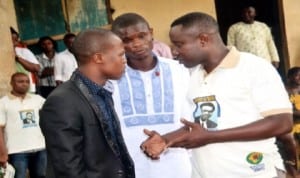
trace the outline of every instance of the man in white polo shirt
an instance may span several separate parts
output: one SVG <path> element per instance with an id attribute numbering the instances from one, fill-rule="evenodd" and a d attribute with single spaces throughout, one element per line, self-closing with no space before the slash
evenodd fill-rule
<path id="1" fill-rule="evenodd" d="M 46 100 L 39 95 L 28 93 L 29 87 L 29 77 L 23 73 L 19 72 L 12 75 L 11 79 L 12 91 L 0 99 L 0 166 L 4 166 L 7 161 L 16 169 L 15 178 L 22 178 L 26 177 L 28 168 L 31 178 L 45 177 L 47 160 L 46 156 L 44 136 L 43 136 L 39 126 L 39 111 L 45 101 Z"/>
<path id="2" fill-rule="evenodd" d="M 275 137 L 279 138 L 292 130 L 292 108 L 280 77 L 275 69 L 271 64 L 260 58 L 249 53 L 240 52 L 233 48 L 227 48 L 221 39 L 215 19 L 208 15 L 200 12 L 193 12 L 178 18 L 171 24 L 170 37 L 179 59 L 186 67 L 193 68 L 187 97 L 188 101 L 187 108 L 191 110 L 190 115 L 185 117 L 192 121 L 182 120 L 184 126 L 180 129 L 162 136 L 153 131 L 144 130 L 150 137 L 140 147 L 152 158 L 158 158 L 160 153 L 168 147 L 179 147 L 192 148 L 193 178 L 251 178 L 270 178 L 279 177 L 284 169 L 275 141 Z M 205 103 L 209 103 L 215 107 L 209 119 L 215 123 L 214 127 L 209 127 L 205 120 L 199 120 L 200 124 L 193 121 L 201 115 L 201 106 Z"/>

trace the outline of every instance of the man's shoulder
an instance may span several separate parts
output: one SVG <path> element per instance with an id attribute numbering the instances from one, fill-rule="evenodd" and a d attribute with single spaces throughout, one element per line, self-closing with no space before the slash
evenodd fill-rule
<path id="1" fill-rule="evenodd" d="M 43 97 L 37 94 L 29 93 L 27 93 L 27 97 L 25 97 L 29 99 L 40 100 L 45 100 Z"/>
<path id="2" fill-rule="evenodd" d="M 55 58 L 56 61 L 59 62 L 72 62 L 72 61 L 68 59 L 74 59 L 76 61 L 75 57 L 72 53 L 67 50 L 66 52 L 66 50 L 64 51 L 63 51 L 57 54 Z"/>
<path id="3" fill-rule="evenodd" d="M 260 67 L 260 68 L 269 67 L 273 67 L 268 61 L 258 56 L 248 52 L 240 52 L 240 58 L 241 62 L 245 64 L 246 67 L 247 65 L 250 69 L 250 66 L 255 66 L 255 68 Z"/>
<path id="4" fill-rule="evenodd" d="M 259 27 L 261 28 L 268 29 L 269 29 L 269 27 L 266 23 L 258 21 L 255 21 L 254 24 Z"/>
<path id="5" fill-rule="evenodd" d="M 180 66 L 181 64 L 176 60 L 168 58 L 157 56 L 159 57 L 157 57 L 159 62 L 162 63 L 166 64 L 167 65 L 176 66 Z"/>
<path id="6" fill-rule="evenodd" d="M 184 66 L 184 65 L 179 63 L 179 61 L 172 59 L 162 57 L 158 57 L 159 61 L 161 64 L 169 66 L 171 70 L 173 70 L 178 71 L 178 72 L 182 70 L 182 71 L 186 72 L 189 70 L 185 67 Z"/>
<path id="7" fill-rule="evenodd" d="M 0 98 L 0 102 L 6 102 L 9 98 L 7 93 L 6 95 L 5 95 Z"/>
<path id="8" fill-rule="evenodd" d="M 245 23 L 241 21 L 237 22 L 236 22 L 231 25 L 230 28 L 236 28 L 244 25 Z"/>

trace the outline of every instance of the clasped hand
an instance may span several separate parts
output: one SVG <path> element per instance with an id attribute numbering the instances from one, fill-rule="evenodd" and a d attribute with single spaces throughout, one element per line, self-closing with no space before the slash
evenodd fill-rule
<path id="1" fill-rule="evenodd" d="M 146 129 L 144 129 L 144 133 L 149 136 L 140 146 L 146 155 L 152 159 L 159 159 L 159 156 L 170 147 L 174 147 L 193 148 L 205 145 L 209 142 L 208 141 L 209 132 L 202 127 L 199 123 L 196 123 L 190 122 L 184 119 L 180 120 L 184 125 L 181 129 L 165 135 L 166 136 L 161 136 L 158 132 L 154 131 L 150 131 Z"/>

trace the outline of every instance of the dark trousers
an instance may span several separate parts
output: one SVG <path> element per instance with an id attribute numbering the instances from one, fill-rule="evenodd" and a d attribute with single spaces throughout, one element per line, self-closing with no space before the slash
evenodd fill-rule
<path id="1" fill-rule="evenodd" d="M 15 178 L 25 178 L 26 176 L 27 170 L 29 170 L 29 172 L 30 178 L 45 178 L 46 173 L 47 161 L 47 157 L 46 152 L 47 151 L 43 150 L 41 151 L 26 153 L 9 154 L 9 162 L 15 169 Z"/>
<path id="2" fill-rule="evenodd" d="M 42 97 L 47 98 L 48 96 L 56 87 L 48 86 L 39 86 L 37 92 L 38 95 L 39 93 Z"/>

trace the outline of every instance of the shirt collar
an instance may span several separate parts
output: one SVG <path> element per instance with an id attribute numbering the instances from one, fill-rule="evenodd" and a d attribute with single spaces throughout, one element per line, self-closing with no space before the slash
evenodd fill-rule
<path id="1" fill-rule="evenodd" d="M 7 95 L 10 100 L 19 99 L 23 99 L 20 97 L 16 96 L 12 94 L 11 93 L 10 91 Z M 31 98 L 30 94 L 26 94 L 24 98 L 24 99 L 28 99 Z"/>
<path id="2" fill-rule="evenodd" d="M 50 58 L 48 58 L 48 56 L 44 53 L 42 53 L 42 58 L 44 59 L 46 59 L 50 60 Z M 57 53 L 56 51 L 53 57 L 54 58 L 57 54 Z"/>
<path id="3" fill-rule="evenodd" d="M 235 67 L 238 63 L 240 58 L 240 54 L 238 50 L 233 46 L 229 46 L 231 47 L 227 47 L 229 48 L 229 52 L 228 53 L 223 59 L 219 65 L 218 67 L 223 68 L 231 68 Z"/>
<path id="4" fill-rule="evenodd" d="M 78 70 L 76 70 L 76 74 L 77 73 L 79 77 L 82 81 L 87 87 L 92 95 L 97 95 L 102 93 L 108 90 L 103 89 L 105 88 L 100 85 L 94 82 L 85 76 Z"/>

